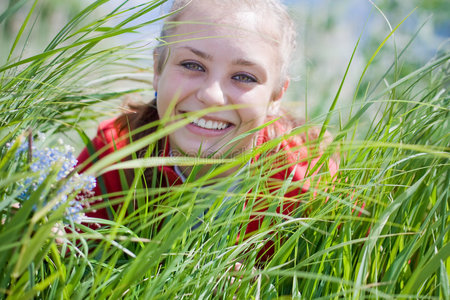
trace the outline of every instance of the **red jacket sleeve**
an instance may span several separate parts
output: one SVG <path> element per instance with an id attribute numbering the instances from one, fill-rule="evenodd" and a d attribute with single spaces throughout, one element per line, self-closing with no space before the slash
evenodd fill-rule
<path id="1" fill-rule="evenodd" d="M 316 176 L 320 169 L 319 167 L 314 173 L 310 172 L 316 165 L 320 159 L 320 155 L 313 158 L 309 157 L 307 147 L 295 144 L 288 140 L 285 140 L 280 143 L 279 151 L 283 151 L 283 155 L 280 155 L 280 160 L 275 165 L 281 169 L 269 178 L 269 192 L 274 193 L 282 186 L 284 181 L 291 176 L 292 183 L 303 181 L 302 187 L 294 187 L 290 189 L 284 194 L 285 200 L 277 204 L 276 213 L 291 216 L 300 204 L 299 195 L 306 192 L 310 189 L 311 182 L 310 178 Z M 252 216 L 246 228 L 245 235 L 247 236 L 258 230 L 261 226 L 265 216 L 260 216 Z M 274 253 L 274 248 L 273 241 L 268 241 L 259 252 L 258 255 L 261 261 L 266 261 L 272 257 Z M 338 169 L 338 165 L 335 161 L 330 159 L 328 162 L 328 169 L 331 177 L 334 177 Z M 256 212 L 265 212 L 268 208 L 268 203 L 260 203 L 253 208 Z M 262 209 L 257 209 L 259 205 Z M 322 180 L 319 177 L 318 181 Z"/>
<path id="2" fill-rule="evenodd" d="M 97 161 L 105 157 L 126 145 L 126 140 L 120 138 L 120 133 L 114 123 L 116 119 L 110 119 L 101 123 L 98 128 L 97 135 L 92 139 L 90 144 L 85 147 L 78 156 L 78 165 L 82 165 L 98 151 L 99 155 L 91 161 L 83 166 L 82 172 L 86 170 L 90 167 Z M 102 199 L 98 200 L 91 204 L 94 208 L 85 214 L 88 216 L 96 218 L 109 219 L 113 217 L 110 208 L 104 208 L 96 209 L 95 210 L 95 205 L 111 199 L 108 194 L 120 192 L 122 191 L 122 185 L 120 179 L 119 173 L 117 170 L 113 170 L 104 174 L 97 178 L 97 184 L 94 190 L 95 196 L 102 196 Z"/>

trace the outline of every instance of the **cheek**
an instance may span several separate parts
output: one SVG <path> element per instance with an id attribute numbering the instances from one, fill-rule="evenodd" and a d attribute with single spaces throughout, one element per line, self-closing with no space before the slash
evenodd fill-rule
<path id="1" fill-rule="evenodd" d="M 161 120 L 167 114 L 167 110 L 174 104 L 171 104 L 172 101 L 178 99 L 180 95 L 180 88 L 172 88 L 176 86 L 180 87 L 176 80 L 168 80 L 168 74 L 164 74 L 164 76 L 160 76 L 157 87 L 157 102 L 156 100 L 158 114 Z"/>
<path id="2" fill-rule="evenodd" d="M 261 86 L 245 91 L 235 89 L 231 95 L 233 99 L 233 104 L 243 105 L 243 110 L 247 111 L 249 115 L 260 115 L 266 113 L 270 102 L 271 102 L 273 90 L 266 86 Z"/>
<path id="3" fill-rule="evenodd" d="M 191 94 L 193 90 L 195 90 L 202 82 L 201 80 L 197 79 L 188 78 L 179 72 L 172 72 L 167 74 L 165 80 L 160 80 L 161 84 L 159 86 L 158 95 L 159 97 L 160 93 L 164 96 L 164 100 L 169 102 L 174 100 L 177 101 L 186 96 Z"/>
<path id="4" fill-rule="evenodd" d="M 254 127 L 261 125 L 265 122 L 267 115 L 267 107 L 263 104 L 256 104 L 252 107 L 241 109 L 238 112 L 243 123 L 244 124 L 248 124 L 253 126 Z"/>
<path id="5" fill-rule="evenodd" d="M 157 112 L 160 120 L 163 119 L 164 114 L 165 115 L 167 108 L 168 107 L 165 107 L 160 99 L 157 99 L 157 103 L 156 103 L 157 108 Z"/>
<path id="6" fill-rule="evenodd" d="M 157 101 L 157 109 L 158 115 L 160 120 L 162 120 L 166 117 L 168 117 L 168 107 L 167 103 L 164 102 L 159 99 Z"/>
<path id="7" fill-rule="evenodd" d="M 267 99 L 267 92 L 265 93 L 257 93 L 252 95 L 248 95 L 249 97 L 238 99 L 239 100 L 237 104 L 242 104 L 244 107 L 238 110 L 238 112 L 242 120 L 248 122 L 255 122 L 259 124 L 264 122 L 267 116 L 269 99 Z"/>

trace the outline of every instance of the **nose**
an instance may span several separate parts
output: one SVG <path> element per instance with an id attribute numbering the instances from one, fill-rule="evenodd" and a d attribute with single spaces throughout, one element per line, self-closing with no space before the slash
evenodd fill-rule
<path id="1" fill-rule="evenodd" d="M 202 83 L 197 92 L 197 97 L 199 101 L 203 103 L 207 106 L 216 106 L 225 105 L 226 101 L 226 96 L 225 91 L 219 79 L 214 78 L 210 78 Z"/>

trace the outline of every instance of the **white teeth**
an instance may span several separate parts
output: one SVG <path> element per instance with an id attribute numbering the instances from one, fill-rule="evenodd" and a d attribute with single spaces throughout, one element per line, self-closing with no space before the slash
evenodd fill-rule
<path id="1" fill-rule="evenodd" d="M 203 119 L 199 119 L 198 122 L 197 126 L 198 125 L 200 127 L 205 127 L 206 123 L 207 122 Z"/>
<path id="2" fill-rule="evenodd" d="M 214 121 L 210 120 L 206 121 L 205 119 L 197 119 L 192 122 L 192 123 L 198 126 L 206 129 L 221 130 L 222 130 L 228 127 L 228 123 L 218 121 Z"/>

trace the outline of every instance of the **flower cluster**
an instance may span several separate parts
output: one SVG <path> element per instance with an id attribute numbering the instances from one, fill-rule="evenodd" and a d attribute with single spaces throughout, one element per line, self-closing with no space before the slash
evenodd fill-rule
<path id="1" fill-rule="evenodd" d="M 83 205 L 89 197 L 91 197 L 96 184 L 96 180 L 93 176 L 89 176 L 84 174 L 78 174 L 75 170 L 77 160 L 74 155 L 74 149 L 68 145 L 64 145 L 63 140 L 58 140 L 58 144 L 54 147 L 46 147 L 43 149 L 39 149 L 34 145 L 30 146 L 28 141 L 22 142 L 15 155 L 19 156 L 25 152 L 31 151 L 31 162 L 28 169 L 35 174 L 19 182 L 19 186 L 22 191 L 18 198 L 25 202 L 30 196 L 47 178 L 52 170 L 58 170 L 56 177 L 56 182 L 63 181 L 62 185 L 53 184 L 52 187 L 59 186 L 56 195 L 58 202 L 52 209 L 56 209 L 69 201 L 65 213 L 67 218 L 73 222 L 80 223 L 83 216 L 81 212 L 83 209 Z M 39 139 L 43 139 L 41 135 Z"/>

